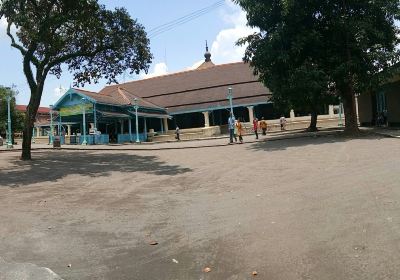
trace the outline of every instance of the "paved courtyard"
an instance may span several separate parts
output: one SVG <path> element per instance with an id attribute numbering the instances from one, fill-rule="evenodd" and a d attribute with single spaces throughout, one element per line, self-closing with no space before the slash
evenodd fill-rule
<path id="1" fill-rule="evenodd" d="M 28 263 L 49 268 L 66 280 L 106 279 L 167 280 L 215 279 L 220 280 L 262 279 L 269 280 L 342 280 L 346 279 L 369 280 L 400 279 L 400 143 L 398 139 L 368 136 L 357 139 L 349 139 L 336 136 L 258 142 L 238 145 L 153 151 L 35 151 L 33 162 L 19 162 L 17 153 L 0 152 L 0 258 L 7 262 Z"/>

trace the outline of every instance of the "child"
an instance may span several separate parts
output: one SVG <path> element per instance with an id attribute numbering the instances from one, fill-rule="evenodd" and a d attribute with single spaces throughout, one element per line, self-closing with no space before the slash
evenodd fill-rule
<path id="1" fill-rule="evenodd" d="M 254 118 L 253 123 L 253 128 L 256 138 L 257 140 L 258 138 L 258 119 L 256 118 Z"/>
<path id="2" fill-rule="evenodd" d="M 180 141 L 180 131 L 178 126 L 176 126 L 176 128 L 175 132 L 176 136 L 175 137 L 177 141 Z"/>
<path id="3" fill-rule="evenodd" d="M 267 123 L 264 119 L 264 117 L 262 117 L 262 120 L 260 122 L 260 126 L 262 130 L 262 134 L 265 135 L 266 135 L 267 127 Z"/>
<path id="4" fill-rule="evenodd" d="M 281 131 L 286 130 L 286 120 L 284 116 L 282 115 L 280 119 L 280 121 Z"/>
<path id="5" fill-rule="evenodd" d="M 243 132 L 243 128 L 240 118 L 239 118 L 236 125 L 237 129 L 237 131 L 239 138 L 240 143 L 243 144 L 243 136 L 242 138 Z"/>

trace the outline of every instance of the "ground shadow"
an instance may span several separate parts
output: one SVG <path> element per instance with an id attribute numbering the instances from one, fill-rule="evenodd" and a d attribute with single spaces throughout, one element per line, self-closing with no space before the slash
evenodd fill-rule
<path id="1" fill-rule="evenodd" d="M 293 137 L 295 138 L 282 139 L 276 138 L 263 141 L 256 142 L 247 147 L 251 150 L 262 151 L 278 151 L 285 150 L 289 148 L 298 147 L 303 147 L 311 145 L 319 145 L 324 144 L 345 142 L 350 141 L 355 139 L 372 140 L 380 140 L 386 137 L 374 134 L 365 134 L 360 136 L 354 137 L 350 137 L 346 136 L 342 133 L 319 135 L 316 132 L 315 136 Z"/>
<path id="2" fill-rule="evenodd" d="M 68 175 L 80 175 L 96 177 L 101 176 L 109 176 L 112 171 L 125 172 L 129 173 L 142 172 L 158 175 L 167 175 L 172 176 L 193 171 L 189 168 L 184 168 L 177 165 L 169 165 L 165 162 L 161 161 L 155 156 L 144 156 L 118 152 L 112 153 L 98 153 L 86 151 L 84 152 L 58 151 L 53 152 L 43 151 L 43 152 L 34 152 L 32 161 L 20 161 L 17 157 L 13 157 L 9 162 L 9 167 L 0 170 L 0 186 L 18 187 L 18 186 L 58 180 Z"/>

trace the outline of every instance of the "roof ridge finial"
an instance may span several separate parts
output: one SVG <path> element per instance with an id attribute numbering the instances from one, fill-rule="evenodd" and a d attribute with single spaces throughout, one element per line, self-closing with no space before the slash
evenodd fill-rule
<path id="1" fill-rule="evenodd" d="M 208 43 L 206 39 L 206 51 L 204 55 L 205 59 L 205 62 L 211 62 L 211 53 L 209 52 Z"/>

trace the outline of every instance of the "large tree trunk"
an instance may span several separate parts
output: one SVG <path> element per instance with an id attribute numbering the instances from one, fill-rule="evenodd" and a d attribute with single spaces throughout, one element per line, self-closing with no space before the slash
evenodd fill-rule
<path id="1" fill-rule="evenodd" d="M 314 112 L 311 112 L 311 121 L 309 126 L 307 130 L 308 131 L 314 131 L 312 132 L 318 131 L 317 127 L 317 123 L 318 113 L 316 111 L 312 111 Z"/>
<path id="2" fill-rule="evenodd" d="M 43 88 L 43 84 L 40 84 L 35 90 L 31 90 L 31 94 L 30 101 L 27 107 L 24 124 L 23 135 L 22 149 L 21 160 L 31 160 L 31 152 L 32 136 L 33 132 L 34 124 L 41 99 Z"/>
<path id="3" fill-rule="evenodd" d="M 351 84 L 348 84 L 345 88 L 342 93 L 344 110 L 345 120 L 345 133 L 347 134 L 354 135 L 359 134 L 358 121 L 356 110 L 355 94 L 353 88 Z"/>

